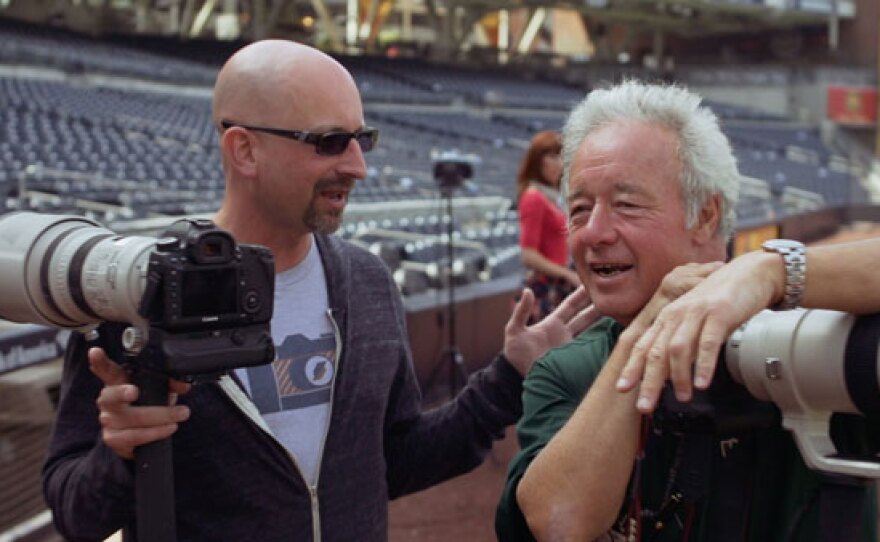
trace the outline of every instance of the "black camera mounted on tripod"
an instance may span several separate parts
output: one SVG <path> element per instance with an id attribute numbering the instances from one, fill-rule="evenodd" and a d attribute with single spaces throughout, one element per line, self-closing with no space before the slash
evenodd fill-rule
<path id="1" fill-rule="evenodd" d="M 269 363 L 274 357 L 274 348 L 269 328 L 273 310 L 274 280 L 274 260 L 269 249 L 254 245 L 237 245 L 231 235 L 207 220 L 181 220 L 172 225 L 157 242 L 150 256 L 146 283 L 138 311 L 149 325 L 145 344 L 154 369 L 161 370 L 170 377 L 182 380 L 211 379 L 233 368 Z M 126 328 L 119 342 L 130 353 L 138 353 L 139 330 Z"/>
<path id="2" fill-rule="evenodd" d="M 0 277 L 0 318 L 83 331 L 90 345 L 103 347 L 111 359 L 124 365 L 139 391 L 137 405 L 168 406 L 169 377 L 190 382 L 215 379 L 234 368 L 266 364 L 275 358 L 270 328 L 274 299 L 274 263 L 271 251 L 261 246 L 236 244 L 232 236 L 207 220 L 181 220 L 172 225 L 160 239 L 116 234 L 92 220 L 81 216 L 15 212 L 0 216 Z M 135 448 L 135 494 L 138 539 L 144 542 L 171 542 L 176 539 L 171 441 L 167 438 Z"/>
<path id="3" fill-rule="evenodd" d="M 274 291 L 274 260 L 269 249 L 254 245 L 237 245 L 231 235 L 207 220 L 181 220 L 172 225 L 157 242 L 149 256 L 146 283 L 138 310 L 147 326 L 105 321 L 90 335 L 92 345 L 104 347 L 110 357 L 123 365 L 140 391 L 137 404 L 161 406 L 168 402 L 168 377 L 193 382 L 213 381 L 234 368 L 266 364 L 273 360 L 275 351 L 270 332 Z M 171 442 L 168 438 L 135 448 L 135 483 L 138 537 L 146 542 L 176 540 L 176 523 Z"/>
<path id="4" fill-rule="evenodd" d="M 438 187 L 447 197 L 456 189 L 462 187 L 465 182 L 473 178 L 477 166 L 480 162 L 479 156 L 472 154 L 465 154 L 455 150 L 447 150 L 443 151 L 433 151 L 431 154 L 433 177 Z"/>

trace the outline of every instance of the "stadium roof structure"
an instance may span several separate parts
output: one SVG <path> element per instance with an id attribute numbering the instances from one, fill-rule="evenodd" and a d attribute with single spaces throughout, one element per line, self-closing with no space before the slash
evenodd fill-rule
<path id="1" fill-rule="evenodd" d="M 548 7 L 572 9 L 598 21 L 639 23 L 687 34 L 717 33 L 726 31 L 749 32 L 766 28 L 824 24 L 832 16 L 847 18 L 855 15 L 855 3 L 851 0 L 815 0 L 811 2 L 794 2 L 790 0 L 586 0 L 580 2 L 545 0 L 523 0 L 519 2 L 511 2 L 507 0 L 463 0 L 462 4 L 487 10 L 510 9 L 517 7 L 527 7 L 531 8 Z"/>
<path id="2" fill-rule="evenodd" d="M 453 51 L 474 45 L 528 51 L 536 34 L 555 32 L 545 16 L 549 10 L 565 10 L 580 16 L 582 26 L 590 33 L 599 25 L 622 25 L 639 30 L 685 37 L 756 32 L 828 25 L 830 35 L 834 33 L 838 20 L 855 17 L 856 0 L 456 0 L 0 0 L 0 16 L 16 17 L 37 23 L 58 25 L 93 34 L 126 33 L 173 36 L 183 39 L 197 38 L 250 40 L 278 36 L 305 41 L 336 52 L 375 51 L 382 42 L 432 44 L 435 49 Z M 503 13 L 504 21 L 511 12 L 522 13 L 520 26 L 499 26 L 497 14 Z M 474 35 L 484 38 L 476 44 Z M 483 32 L 474 32 L 481 24 Z"/>

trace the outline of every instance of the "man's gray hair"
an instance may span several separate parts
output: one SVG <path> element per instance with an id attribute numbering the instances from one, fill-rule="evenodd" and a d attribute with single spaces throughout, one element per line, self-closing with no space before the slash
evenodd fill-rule
<path id="1" fill-rule="evenodd" d="M 696 222 L 701 210 L 710 197 L 716 194 L 721 195 L 721 214 L 718 232 L 726 240 L 734 231 L 736 218 L 735 213 L 740 184 L 740 176 L 728 139 L 721 131 L 715 114 L 705 107 L 700 107 L 701 97 L 680 86 L 649 84 L 631 80 L 609 88 L 593 90 L 570 114 L 563 131 L 563 150 L 564 172 L 562 186 L 563 195 L 567 197 L 570 171 L 573 157 L 584 140 L 591 132 L 610 124 L 621 121 L 639 121 L 668 128 L 676 134 L 679 142 L 679 156 L 682 166 L 681 186 L 686 212 L 686 225 L 691 228 Z"/>

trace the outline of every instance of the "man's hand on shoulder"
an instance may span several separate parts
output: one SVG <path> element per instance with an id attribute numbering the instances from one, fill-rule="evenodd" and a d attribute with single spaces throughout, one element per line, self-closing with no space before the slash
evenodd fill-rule
<path id="1" fill-rule="evenodd" d="M 524 376 L 528 373 L 534 362 L 552 348 L 564 344 L 596 321 L 600 316 L 598 312 L 589 302 L 589 298 L 583 286 L 580 286 L 570 295 L 550 314 L 538 323 L 528 326 L 527 322 L 535 301 L 534 293 L 530 289 L 526 288 L 506 325 L 505 330 L 503 353 L 510 363 Z"/>
<path id="2" fill-rule="evenodd" d="M 643 413 L 650 413 L 655 408 L 666 379 L 670 379 L 679 401 L 689 401 L 694 386 L 700 389 L 707 388 L 713 375 L 719 350 L 734 329 L 754 314 L 767 306 L 773 298 L 772 278 L 778 258 L 769 258 L 761 252 L 738 258 L 725 265 L 715 262 L 709 272 L 665 303 L 642 332 L 623 371 L 618 386 L 619 391 L 627 391 L 640 384 L 638 407 Z M 769 267 L 761 262 L 770 261 Z"/>

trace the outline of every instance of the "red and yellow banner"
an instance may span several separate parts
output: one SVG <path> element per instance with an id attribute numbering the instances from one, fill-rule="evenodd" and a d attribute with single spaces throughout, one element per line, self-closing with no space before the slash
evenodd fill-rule
<path id="1" fill-rule="evenodd" d="M 827 100 L 827 115 L 828 119 L 838 123 L 853 126 L 874 126 L 877 121 L 877 89 L 873 87 L 829 86 Z"/>

